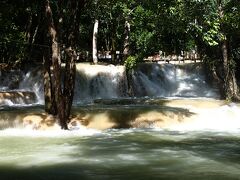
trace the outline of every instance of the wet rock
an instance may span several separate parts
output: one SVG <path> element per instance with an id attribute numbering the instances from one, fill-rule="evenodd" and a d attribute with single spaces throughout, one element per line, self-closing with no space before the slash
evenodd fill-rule
<path id="1" fill-rule="evenodd" d="M 5 92 L 0 92 L 0 105 L 4 105 L 19 104 L 32 104 L 37 102 L 37 98 L 34 92 L 26 91 L 3 91 Z"/>

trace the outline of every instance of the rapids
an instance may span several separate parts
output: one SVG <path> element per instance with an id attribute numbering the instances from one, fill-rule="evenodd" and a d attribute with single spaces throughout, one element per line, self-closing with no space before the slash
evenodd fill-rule
<path id="1" fill-rule="evenodd" d="M 217 179 L 239 179 L 240 175 L 240 166 L 239 162 L 240 158 L 240 133 L 205 131 L 166 131 L 154 129 L 147 129 L 109 130 L 100 132 L 96 131 L 83 129 L 79 131 L 74 131 L 66 132 L 62 131 L 54 132 L 43 132 L 10 130 L 0 131 L 0 176 L 2 180 L 18 179 L 23 180 L 34 179 L 38 180 L 47 179 L 119 179 L 182 179 Z"/>
<path id="2" fill-rule="evenodd" d="M 40 69 L 36 68 L 26 71 L 7 74 L 1 73 L 0 84 L 0 180 L 57 179 L 143 179 L 171 179 L 175 180 L 210 179 L 240 179 L 240 105 L 236 103 L 230 103 L 220 100 L 218 90 L 211 81 L 206 78 L 203 66 L 199 64 L 172 65 L 146 64 L 141 65 L 131 74 L 133 90 L 135 97 L 129 97 L 127 92 L 128 84 L 124 66 L 109 66 L 78 64 L 74 102 L 72 113 L 72 120 L 69 126 L 71 131 L 64 131 L 56 124 L 51 116 L 47 116 L 44 112 L 42 77 Z"/>
<path id="3" fill-rule="evenodd" d="M 116 66 L 110 65 L 106 66 L 102 65 L 92 65 L 81 63 L 77 64 L 75 88 L 74 104 L 84 104 L 93 102 L 95 99 L 124 98 L 129 97 L 128 88 L 129 82 L 133 89 L 133 93 L 134 97 L 195 97 L 215 98 L 219 98 L 219 91 L 212 81 L 206 77 L 204 68 L 201 63 L 179 64 L 163 64 L 151 63 L 139 64 L 137 68 L 129 76 L 130 82 L 128 80 L 124 66 Z M 35 68 L 31 67 L 22 72 L 16 71 L 8 73 L 1 73 L 0 80 L 0 92 L 23 91 L 32 92 L 36 94 L 37 102 L 33 99 L 31 104 L 44 104 L 43 83 L 43 79 L 41 69 L 40 67 Z M 14 96 L 10 96 L 13 98 L 5 99 L 5 105 L 10 105 L 15 104 Z"/>

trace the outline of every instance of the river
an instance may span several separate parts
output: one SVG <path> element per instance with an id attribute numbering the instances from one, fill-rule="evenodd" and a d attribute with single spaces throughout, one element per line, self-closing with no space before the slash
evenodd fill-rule
<path id="1" fill-rule="evenodd" d="M 7 82 L 2 83 L 2 104 L 0 103 L 0 180 L 15 180 L 84 179 L 160 179 L 184 180 L 201 179 L 240 179 L 240 105 L 219 100 L 217 90 L 206 82 L 200 68 L 197 65 L 182 67 L 168 65 L 160 71 L 161 65 L 150 65 L 145 70 L 142 66 L 133 75 L 136 97 L 127 97 L 124 71 L 121 67 L 109 66 L 101 73 L 103 66 L 91 66 L 92 70 L 84 74 L 82 73 L 91 67 L 79 66 L 77 82 L 81 82 L 77 87 L 73 111 L 75 115 L 84 119 L 88 122 L 83 125 L 78 124 L 71 127 L 69 131 L 61 130 L 57 127 L 46 129 L 35 129 L 32 122 L 26 125 L 23 118 L 44 114 L 41 83 L 37 72 L 36 76 L 25 74 L 21 81 L 18 89 L 8 89 Z M 30 98 L 25 99 L 28 92 Z M 35 97 L 31 94 L 35 92 Z"/>

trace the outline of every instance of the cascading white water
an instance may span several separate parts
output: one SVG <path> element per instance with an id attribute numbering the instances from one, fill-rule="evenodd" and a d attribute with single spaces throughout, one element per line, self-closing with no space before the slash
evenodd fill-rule
<path id="1" fill-rule="evenodd" d="M 134 90 L 137 96 L 162 97 L 202 97 L 219 98 L 219 94 L 218 89 L 210 86 L 206 81 L 206 77 L 204 73 L 203 65 L 195 63 L 197 64 L 186 64 L 182 65 L 166 64 L 162 65 L 158 64 L 141 64 L 133 74 Z"/>
<path id="2" fill-rule="evenodd" d="M 133 88 L 133 95 L 137 97 L 146 97 L 144 96 L 153 97 L 203 97 L 218 98 L 219 94 L 217 89 L 210 86 L 206 81 L 205 73 L 201 64 L 186 64 L 180 65 L 166 64 L 162 65 L 154 63 L 147 63 L 143 64 L 139 64 L 130 77 Z M 109 66 L 101 65 L 77 64 L 77 71 L 75 89 L 74 104 L 82 104 L 91 102 L 95 99 L 107 99 L 128 97 L 128 85 L 125 67 L 121 66 L 107 65 Z M 37 98 L 37 104 L 44 104 L 43 81 L 42 72 L 40 68 L 37 68 L 31 68 L 26 74 L 22 73 L 24 75 L 19 75 L 19 86 L 14 88 L 16 90 L 34 92 Z M 4 86 L 5 90 L 6 86 Z"/>
<path id="3" fill-rule="evenodd" d="M 240 175 L 239 155 L 240 127 L 240 104 L 226 104 L 226 102 L 214 99 L 180 98 L 156 98 L 156 96 L 166 96 L 217 97 L 217 92 L 206 83 L 202 69 L 194 65 L 177 66 L 173 65 L 144 64 L 139 66 L 132 75 L 135 96 L 149 96 L 154 98 L 120 98 L 127 95 L 127 84 L 124 66 L 102 66 L 78 65 L 75 94 L 75 103 L 86 101 L 91 101 L 97 98 L 118 98 L 116 99 L 100 99 L 92 105 L 73 106 L 73 115 L 77 115 L 80 121 L 86 123 L 78 124 L 75 120 L 76 126 L 69 131 L 60 130 L 59 126 L 48 124 L 52 116 L 47 116 L 41 106 L 17 108 L 7 107 L 0 108 L 0 141 L 1 147 L 0 152 L 0 179 L 107 179 L 239 179 Z M 43 85 L 40 70 L 32 71 L 21 77 L 20 88 L 15 89 L 14 93 L 18 93 L 19 89 L 35 92 L 41 100 L 43 96 Z M 107 125 L 105 130 L 99 130 L 89 129 L 102 126 Z M 46 125 L 45 128 L 36 130 L 37 125 Z M 118 129 L 114 128 L 127 128 L 131 124 L 138 128 Z"/>
<path id="4" fill-rule="evenodd" d="M 219 98 L 218 88 L 210 86 L 207 82 L 203 66 L 197 63 L 180 65 L 166 64 L 163 65 L 150 63 L 145 63 L 138 66 L 130 76 L 133 89 L 134 96 L 139 97 L 146 97 L 144 96 L 153 97 L 196 97 Z M 107 98 L 117 98 L 128 97 L 127 91 L 127 85 L 128 85 L 124 66 L 113 66 L 93 65 L 79 64 L 77 67 L 77 73 L 75 95 L 75 102 L 87 101 L 100 98 L 106 99 Z"/>
<path id="5" fill-rule="evenodd" d="M 9 72 L 0 73 L 0 106 L 19 106 L 37 104 L 41 104 L 43 103 L 42 98 L 43 100 L 43 90 L 41 89 L 42 85 L 42 81 L 40 68 L 34 68 L 36 69 L 31 68 L 26 74 L 24 71 L 18 70 L 12 70 Z"/>
<path id="6" fill-rule="evenodd" d="M 39 104 L 43 104 L 44 102 L 44 92 L 43 83 L 42 72 L 40 68 L 38 67 L 28 71 L 24 76 L 23 80 L 21 81 L 19 85 L 19 89 L 25 91 L 30 91 L 34 92 L 37 98 L 37 103 Z"/>
<path id="7" fill-rule="evenodd" d="M 124 66 L 116 66 L 110 65 L 106 66 L 100 65 L 78 64 L 77 65 L 77 72 L 75 84 L 75 93 L 74 102 L 76 103 L 87 102 L 91 101 L 95 99 L 104 98 L 118 98 L 126 96 L 127 86 L 125 71 L 125 70 Z"/>

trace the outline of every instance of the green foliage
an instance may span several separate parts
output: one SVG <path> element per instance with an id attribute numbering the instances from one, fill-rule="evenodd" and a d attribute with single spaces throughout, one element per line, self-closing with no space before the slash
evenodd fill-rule
<path id="1" fill-rule="evenodd" d="M 223 18 L 219 17 L 218 0 L 154 0 L 140 1 L 130 0 L 126 1 L 122 0 L 114 0 L 110 1 L 104 0 L 95 0 L 86 2 L 88 3 L 78 17 L 80 21 L 79 27 L 80 33 L 77 37 L 79 43 L 78 48 L 90 51 L 92 44 L 92 31 L 95 18 L 99 20 L 98 50 L 111 51 L 114 45 L 117 51 L 123 51 L 125 35 L 125 20 L 131 24 L 129 48 L 132 55 L 130 59 L 136 59 L 136 61 L 130 60 L 128 62 L 138 62 L 145 57 L 161 50 L 168 53 L 174 53 L 178 54 L 183 50 L 190 50 L 196 47 L 204 54 L 214 57 L 209 59 L 215 59 L 220 58 L 219 52 L 222 41 L 226 36 L 230 41 L 234 59 L 239 59 L 240 29 L 240 4 L 238 0 L 230 0 L 222 1 L 223 9 L 225 13 Z M 23 44 L 28 42 L 26 35 L 26 30 L 32 16 L 31 33 L 33 34 L 36 27 L 40 23 L 41 11 L 40 1 L 32 0 L 27 1 L 21 0 L 17 1 L 11 0 L 2 0 L 0 8 L 0 23 L 2 28 L 0 28 L 1 54 L 1 61 L 5 60 L 14 61 L 17 59 L 23 59 L 28 55 Z M 64 8 L 62 14 L 65 20 L 61 25 L 63 32 L 68 30 L 71 20 L 71 10 Z M 58 1 L 52 0 L 51 3 L 54 9 L 54 12 L 58 12 Z M 41 43 L 41 34 L 37 31 L 38 44 Z M 63 7 L 67 7 L 68 1 L 62 1 Z M 63 36 L 63 43 L 67 41 L 67 37 Z M 9 54 L 16 54 L 10 58 Z"/>
<path id="2" fill-rule="evenodd" d="M 137 64 L 137 58 L 134 56 L 130 56 L 125 60 L 124 64 L 127 70 L 130 70 L 135 68 Z"/>
<path id="3" fill-rule="evenodd" d="M 26 52 L 25 40 L 25 36 L 22 25 L 20 24 L 19 23 L 20 14 L 20 10 L 26 11 L 21 8 L 20 6 L 18 10 L 16 10 L 16 5 L 14 2 L 8 1 L 10 2 L 4 1 L 2 3 L 1 1 L 0 12 L 0 22 L 1 26 L 0 31 L 0 63 L 15 63 L 20 61 L 25 58 Z M 21 12 L 21 17 L 23 13 L 24 12 Z"/>
<path id="4" fill-rule="evenodd" d="M 155 16 L 154 12 L 150 9 L 147 9 L 141 5 L 138 5 L 134 10 L 131 17 L 132 17 L 131 22 L 132 27 L 130 28 L 132 29 L 130 38 L 131 42 L 131 46 L 133 53 L 139 57 L 137 58 L 143 58 L 157 51 L 156 47 L 157 43 L 155 38 L 156 33 L 155 28 L 156 28 L 155 23 Z"/>

